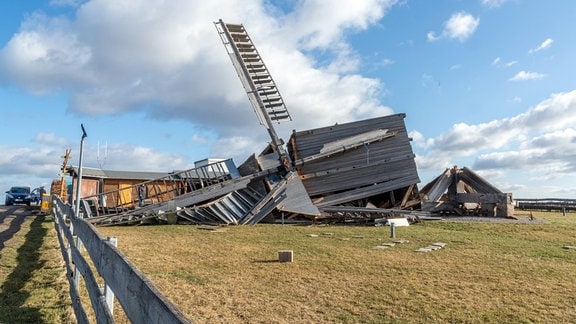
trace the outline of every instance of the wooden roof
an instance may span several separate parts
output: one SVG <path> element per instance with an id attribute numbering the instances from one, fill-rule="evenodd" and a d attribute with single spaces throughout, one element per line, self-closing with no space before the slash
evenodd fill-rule
<path id="1" fill-rule="evenodd" d="M 171 175 L 171 173 L 163 172 L 134 171 L 103 170 L 101 169 L 83 167 L 82 174 L 83 178 L 111 179 L 138 180 L 146 181 L 165 177 Z M 70 167 L 68 170 L 70 175 L 74 177 L 78 175 L 78 167 Z"/>

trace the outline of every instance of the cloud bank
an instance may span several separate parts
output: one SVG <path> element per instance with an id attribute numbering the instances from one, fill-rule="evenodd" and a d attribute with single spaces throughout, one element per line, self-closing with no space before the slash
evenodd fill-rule
<path id="1" fill-rule="evenodd" d="M 294 122 L 290 127 L 300 129 L 388 114 L 393 111 L 379 102 L 386 89 L 379 80 L 362 76 L 359 72 L 354 53 L 344 35 L 363 30 L 381 19 L 396 1 L 388 0 L 371 0 L 358 3 L 302 1 L 289 8 L 276 7 L 269 2 L 256 1 L 244 3 L 229 0 L 207 1 L 172 0 L 136 0 L 119 3 L 113 0 L 92 0 L 79 5 L 73 18 L 47 16 L 39 11 L 28 17 L 19 30 L 0 52 L 0 83 L 15 85 L 37 95 L 65 92 L 69 93 L 68 111 L 78 115 L 101 116 L 140 112 L 159 120 L 184 119 L 197 126 L 209 127 L 219 138 L 242 137 L 252 129 L 256 121 L 245 94 L 213 24 L 219 17 L 227 22 L 244 23 L 286 100 Z M 315 61 L 309 51 L 324 51 L 330 59 L 324 62 Z"/>

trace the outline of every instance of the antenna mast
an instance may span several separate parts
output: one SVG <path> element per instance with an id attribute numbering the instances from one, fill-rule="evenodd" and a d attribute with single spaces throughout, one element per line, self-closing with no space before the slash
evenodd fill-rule
<path id="1" fill-rule="evenodd" d="M 107 141 L 105 144 L 104 151 L 104 155 L 101 159 L 100 154 L 100 144 L 98 141 L 97 154 L 97 161 L 99 165 L 99 166 L 101 170 L 107 158 Z"/>

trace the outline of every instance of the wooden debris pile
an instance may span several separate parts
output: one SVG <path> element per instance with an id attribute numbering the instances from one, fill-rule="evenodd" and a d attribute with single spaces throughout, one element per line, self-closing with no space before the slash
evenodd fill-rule
<path id="1" fill-rule="evenodd" d="M 413 153 L 404 122 L 405 114 L 397 114 L 365 120 L 301 131 L 294 131 L 288 143 L 288 152 L 301 181 L 314 205 L 320 210 L 321 216 L 315 220 L 320 221 L 332 220 L 340 222 L 372 221 L 391 213 L 390 209 L 399 210 L 408 210 L 417 209 L 420 203 L 417 185 L 420 181 L 418 176 Z"/>
<path id="2" fill-rule="evenodd" d="M 422 210 L 437 213 L 444 213 L 460 215 L 494 216 L 501 217 L 513 217 L 514 213 L 514 204 L 511 193 L 504 193 L 466 167 L 461 168 L 455 167 L 445 170 L 442 174 L 426 185 L 420 190 L 420 194 L 422 202 Z"/>

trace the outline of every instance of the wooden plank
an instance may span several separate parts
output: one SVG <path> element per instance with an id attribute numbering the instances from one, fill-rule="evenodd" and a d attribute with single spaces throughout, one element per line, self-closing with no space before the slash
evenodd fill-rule
<path id="1" fill-rule="evenodd" d="M 380 128 L 398 132 L 398 137 L 407 138 L 407 135 L 404 122 L 404 114 L 393 115 L 356 122 L 341 124 L 299 132 L 294 132 L 291 137 L 295 142 L 298 149 L 299 159 L 304 157 L 319 153 L 325 143 L 331 142 L 355 135 L 371 130 Z"/>
<path id="2" fill-rule="evenodd" d="M 369 144 L 395 136 L 396 132 L 386 133 L 382 134 L 362 134 L 325 144 L 318 154 L 315 154 L 299 160 L 294 161 L 297 167 L 311 162 L 330 157 L 333 159 L 341 159 L 344 153 L 352 150 L 356 151 L 356 149 L 362 146 L 366 148 Z M 322 163 L 326 161 L 321 161 Z"/>
<path id="3" fill-rule="evenodd" d="M 503 193 L 487 181 L 479 176 L 471 170 L 465 167 L 463 167 L 459 175 L 461 180 L 465 182 L 474 188 L 477 192 L 486 193 Z"/>
<path id="4" fill-rule="evenodd" d="M 339 152 L 341 148 L 354 147 L 374 142 L 379 141 L 387 137 L 393 136 L 393 134 L 386 129 L 375 129 L 355 135 L 340 139 L 330 142 L 324 144 L 319 153 L 324 154 Z"/>
<path id="5" fill-rule="evenodd" d="M 414 160 L 400 160 L 395 162 L 361 166 L 339 172 L 331 173 L 308 179 L 303 180 L 304 185 L 310 196 L 351 189 L 382 182 L 389 181 L 394 179 L 412 175 L 416 181 L 411 183 L 419 183 Z"/>
<path id="6" fill-rule="evenodd" d="M 405 177 L 396 179 L 389 181 L 351 190 L 336 194 L 328 195 L 324 197 L 321 201 L 314 204 L 319 207 L 331 206 L 348 202 L 363 198 L 364 198 L 406 187 L 416 183 L 419 181 L 413 174 Z"/>
<path id="7" fill-rule="evenodd" d="M 287 179 L 283 179 L 274 186 L 267 195 L 262 198 L 249 212 L 240 219 L 239 224 L 248 224 L 253 225 L 257 223 L 275 209 L 276 207 L 286 196 L 285 191 L 287 183 Z"/>
<path id="8" fill-rule="evenodd" d="M 425 197 L 425 201 L 434 202 L 438 201 L 443 194 L 445 193 L 452 180 L 452 175 L 450 169 L 446 169 L 444 173 L 437 177 L 429 188 L 425 187 L 426 190 L 421 190 L 421 192 Z"/>
<path id="9" fill-rule="evenodd" d="M 413 159 L 413 152 L 409 140 L 405 138 L 399 138 L 397 133 L 397 135 L 382 141 L 370 143 L 369 145 L 357 147 L 357 148 L 345 151 L 336 155 L 330 155 L 330 159 L 325 159 L 313 161 L 305 161 L 310 157 L 301 154 L 302 158 L 300 160 L 304 161 L 302 168 L 303 172 L 314 172 L 320 169 L 331 168 L 325 166 L 326 164 L 338 166 L 343 166 L 357 163 L 363 161 L 375 161 L 402 156 L 411 156 Z M 316 152 L 313 156 L 318 154 Z"/>
<path id="10" fill-rule="evenodd" d="M 296 213 L 304 215 L 311 215 L 316 216 L 320 215 L 318 208 L 313 204 L 303 184 L 297 174 L 293 172 L 287 176 L 286 197 L 277 207 L 278 210 L 287 212 Z"/>
<path id="11" fill-rule="evenodd" d="M 408 201 L 410 198 L 414 190 L 415 184 L 411 184 L 406 190 L 400 205 L 401 208 L 406 206 Z"/>

